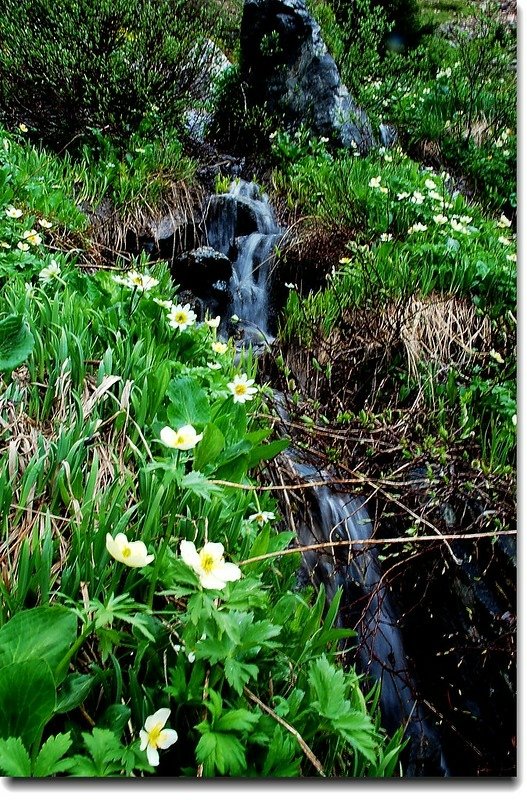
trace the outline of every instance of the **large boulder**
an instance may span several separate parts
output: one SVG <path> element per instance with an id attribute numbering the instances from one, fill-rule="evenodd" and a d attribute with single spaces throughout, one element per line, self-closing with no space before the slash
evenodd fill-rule
<path id="1" fill-rule="evenodd" d="M 328 137 L 335 144 L 346 147 L 357 147 L 365 154 L 376 142 L 366 114 L 358 107 L 342 82 L 336 65 L 322 38 L 320 27 L 309 13 L 304 0 L 245 0 L 240 35 L 240 64 L 242 80 L 247 84 L 247 102 L 253 106 L 262 106 L 285 121 L 286 127 L 307 123 L 316 135 Z"/>

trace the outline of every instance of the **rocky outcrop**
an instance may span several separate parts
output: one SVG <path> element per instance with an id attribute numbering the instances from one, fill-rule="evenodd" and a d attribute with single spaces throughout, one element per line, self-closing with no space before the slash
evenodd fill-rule
<path id="1" fill-rule="evenodd" d="M 241 50 L 240 59 L 241 76 L 247 87 L 247 100 L 250 105 L 264 107 L 271 113 L 283 119 L 287 127 L 307 123 L 316 135 L 328 137 L 335 144 L 346 147 L 358 147 L 364 154 L 375 144 L 373 132 L 366 114 L 358 107 L 342 82 L 335 62 L 329 53 L 321 35 L 320 27 L 309 13 L 304 0 L 245 0 L 240 37 Z"/>

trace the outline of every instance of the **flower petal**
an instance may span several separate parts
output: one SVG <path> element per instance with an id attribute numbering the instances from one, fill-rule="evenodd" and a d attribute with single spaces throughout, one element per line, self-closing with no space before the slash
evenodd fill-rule
<path id="1" fill-rule="evenodd" d="M 148 745 L 146 749 L 147 759 L 151 766 L 159 766 L 159 754 L 156 747 L 155 748 L 150 745 Z"/>
<path id="2" fill-rule="evenodd" d="M 165 729 L 160 732 L 158 739 L 158 748 L 162 749 L 166 749 L 175 743 L 178 739 L 178 735 L 176 731 L 172 729 Z"/>
<path id="3" fill-rule="evenodd" d="M 170 708 L 161 708 L 153 714 L 147 717 L 144 724 L 144 728 L 148 734 L 156 725 L 161 725 L 162 728 L 166 723 L 170 715 Z"/>
<path id="4" fill-rule="evenodd" d="M 224 547 L 222 543 L 207 542 L 204 546 L 200 552 L 200 557 L 207 556 L 211 556 L 215 562 L 220 560 L 223 556 L 224 551 Z"/>
<path id="5" fill-rule="evenodd" d="M 177 434 L 170 426 L 165 426 L 160 432 L 160 438 L 163 443 L 168 447 L 176 448 L 177 440 Z"/>
<path id="6" fill-rule="evenodd" d="M 180 550 L 182 561 L 196 571 L 199 571 L 201 567 L 201 562 L 194 543 L 185 540 L 180 543 Z"/>
<path id="7" fill-rule="evenodd" d="M 143 751 L 147 748 L 148 744 L 148 735 L 146 731 L 144 730 L 140 730 L 139 734 L 140 742 L 140 750 Z"/>
<path id="8" fill-rule="evenodd" d="M 225 582 L 237 580 L 241 578 L 241 571 L 237 565 L 230 562 L 226 562 L 218 566 L 218 567 L 214 572 L 214 576 L 218 579 Z"/>

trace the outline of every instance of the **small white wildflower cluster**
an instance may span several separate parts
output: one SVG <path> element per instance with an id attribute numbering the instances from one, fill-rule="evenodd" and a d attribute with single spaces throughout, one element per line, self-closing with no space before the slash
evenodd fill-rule
<path id="1" fill-rule="evenodd" d="M 494 148 L 501 149 L 503 156 L 507 157 L 510 155 L 510 151 L 506 147 L 509 138 L 512 134 L 512 130 L 508 128 L 503 130 L 496 140 L 494 142 Z"/>
<path id="2" fill-rule="evenodd" d="M 370 179 L 368 186 L 372 188 L 378 189 L 382 194 L 387 194 L 389 190 L 386 186 L 381 186 L 381 181 L 382 179 L 380 175 Z"/>
<path id="3" fill-rule="evenodd" d="M 439 70 L 436 75 L 436 79 L 439 80 L 442 78 L 450 78 L 452 73 L 452 71 L 451 67 L 448 67 L 443 70 Z"/>

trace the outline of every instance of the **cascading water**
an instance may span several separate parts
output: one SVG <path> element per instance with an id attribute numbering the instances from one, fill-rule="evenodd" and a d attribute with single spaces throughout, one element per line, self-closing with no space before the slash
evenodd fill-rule
<path id="1" fill-rule="evenodd" d="M 358 644 L 355 648 L 355 661 L 361 670 L 381 682 L 380 701 L 383 723 L 390 733 L 403 724 L 411 741 L 408 757 L 407 775 L 447 775 L 437 736 L 416 699 L 416 691 L 409 675 L 401 634 L 387 586 L 384 582 L 376 550 L 357 544 L 372 537 L 372 527 L 363 498 L 357 498 L 331 490 L 331 476 L 299 461 L 300 454 L 289 452 L 283 455 L 290 471 L 304 481 L 325 483 L 308 489 L 309 502 L 299 511 L 297 519 L 298 540 L 302 545 L 348 541 L 350 546 L 305 552 L 304 562 L 311 579 L 324 584 L 329 601 L 340 586 L 344 589 L 340 625 L 354 628 L 358 634 Z M 229 311 L 238 317 L 243 328 L 245 342 L 270 341 L 270 276 L 278 244 L 285 234 L 278 227 L 267 198 L 253 182 L 235 181 L 228 193 L 211 196 L 206 219 L 208 245 L 231 259 L 233 270 L 230 285 L 231 305 Z M 286 419 L 283 400 L 276 393 L 276 406 L 282 421 Z"/>
<path id="2" fill-rule="evenodd" d="M 267 198 L 255 183 L 238 180 L 231 185 L 229 192 L 211 197 L 207 215 L 207 238 L 210 246 L 229 257 L 233 263 L 233 272 L 230 284 L 231 304 L 229 312 L 238 318 L 243 329 L 245 341 L 258 342 L 269 342 L 272 338 L 269 321 L 270 317 L 269 291 L 270 275 L 275 259 L 276 249 L 284 234 L 277 225 Z"/>

